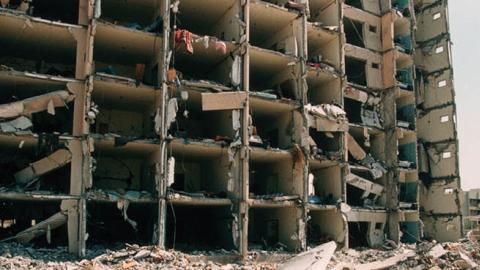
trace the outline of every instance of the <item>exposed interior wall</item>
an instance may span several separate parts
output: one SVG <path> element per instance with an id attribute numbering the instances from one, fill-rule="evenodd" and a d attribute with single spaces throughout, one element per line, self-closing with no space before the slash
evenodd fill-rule
<path id="1" fill-rule="evenodd" d="M 332 240 L 344 245 L 346 240 L 345 238 L 346 232 L 345 222 L 340 212 L 336 210 L 331 210 L 325 211 L 319 210 L 321 211 L 310 211 L 309 214 L 310 219 L 307 225 L 307 232 L 308 244 L 317 245 L 323 242 L 330 241 Z"/>
<path id="2" fill-rule="evenodd" d="M 301 218 L 301 212 L 294 208 L 275 208 L 269 209 L 253 208 L 249 210 L 249 232 L 249 241 L 253 247 L 258 247 L 260 248 L 264 241 L 270 246 L 275 246 L 278 242 L 286 246 L 288 250 L 295 250 L 300 248 L 300 240 L 298 239 L 299 229 L 297 220 Z M 268 248 L 268 246 L 262 248 Z"/>
<path id="3" fill-rule="evenodd" d="M 315 194 L 320 196 L 324 198 L 332 197 L 334 201 L 340 200 L 342 195 L 342 183 L 337 179 L 341 179 L 342 175 L 341 167 L 337 166 L 333 166 L 331 167 L 325 168 L 313 171 L 314 179 Z"/>

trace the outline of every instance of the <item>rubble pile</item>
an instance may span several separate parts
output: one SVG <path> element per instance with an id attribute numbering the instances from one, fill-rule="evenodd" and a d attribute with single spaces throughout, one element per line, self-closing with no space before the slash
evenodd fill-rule
<path id="1" fill-rule="evenodd" d="M 47 249 L 43 248 L 35 248 L 13 243 L 1 243 L 0 248 L 0 269 L 40 269 L 63 270 L 128 270 L 173 269 L 250 270 L 317 269 L 364 270 L 387 269 L 402 270 L 411 269 L 416 270 L 465 269 L 479 269 L 480 255 L 480 246 L 477 242 L 466 241 L 441 243 L 431 242 L 423 242 L 416 244 L 384 245 L 382 249 L 371 249 L 367 248 L 353 249 L 341 249 L 334 252 L 336 245 L 333 241 L 311 249 L 303 253 L 294 255 L 282 252 L 267 251 L 251 252 L 244 263 L 240 262 L 240 258 L 236 255 L 223 250 L 204 252 L 196 252 L 188 254 L 172 250 L 164 250 L 154 246 L 127 245 L 122 249 L 114 251 L 100 247 L 89 249 L 86 258 L 78 259 L 68 253 L 66 248 Z"/>
<path id="2" fill-rule="evenodd" d="M 361 250 L 346 249 L 338 251 L 332 256 L 328 269 L 340 269 L 344 270 L 351 269 L 395 269 L 402 270 L 406 269 L 423 270 L 458 269 L 479 269 L 478 263 L 480 262 L 480 244 L 464 240 L 459 242 L 436 243 L 435 241 L 429 242 L 423 242 L 416 244 L 402 244 L 394 249 L 359 249 Z"/>
<path id="3" fill-rule="evenodd" d="M 277 268 L 275 263 L 257 263 L 252 260 L 247 261 L 243 264 L 237 263 L 238 258 L 225 251 L 200 253 L 196 252 L 194 256 L 177 251 L 169 250 L 163 250 L 154 246 L 127 245 L 124 249 L 113 251 L 100 248 L 88 250 L 87 255 L 85 259 L 78 259 L 68 253 L 66 248 L 46 249 L 29 247 L 13 243 L 2 243 L 0 246 L 0 269 L 39 269 L 62 270 L 120 270 L 181 269 L 189 269 L 193 270 L 197 269 L 224 270 L 272 270 Z M 248 256 L 251 258 L 256 256 Z"/>

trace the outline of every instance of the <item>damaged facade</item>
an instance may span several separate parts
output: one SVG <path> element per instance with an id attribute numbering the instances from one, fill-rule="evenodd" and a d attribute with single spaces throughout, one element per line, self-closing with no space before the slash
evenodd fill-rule
<path id="1" fill-rule="evenodd" d="M 387 238 L 396 242 L 414 242 L 423 237 L 453 241 L 462 235 L 453 80 L 446 0 L 262 0 L 147 0 L 137 1 L 91 0 L 61 1 L 34 0 L 27 3 L 11 0 L 0 9 L 0 65 L 0 88 L 4 91 L 0 111 L 0 164 L 3 174 L 0 197 L 2 205 L 0 236 L 4 239 L 43 244 L 67 245 L 72 253 L 83 255 L 88 245 L 124 242 L 156 245 L 183 250 L 220 248 L 246 255 L 248 250 L 281 248 L 297 252 L 332 239 L 342 246 L 381 246 Z"/>

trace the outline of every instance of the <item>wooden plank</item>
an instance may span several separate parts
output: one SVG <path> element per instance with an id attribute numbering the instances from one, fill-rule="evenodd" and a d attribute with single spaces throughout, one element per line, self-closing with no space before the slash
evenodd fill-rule
<path id="1" fill-rule="evenodd" d="M 202 110 L 204 111 L 225 110 L 242 109 L 246 101 L 246 96 L 247 98 L 246 92 L 225 92 L 221 93 L 202 93 Z"/>

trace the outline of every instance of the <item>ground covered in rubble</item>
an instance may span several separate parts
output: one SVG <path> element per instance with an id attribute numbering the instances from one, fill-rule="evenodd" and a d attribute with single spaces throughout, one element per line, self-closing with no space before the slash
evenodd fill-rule
<path id="1" fill-rule="evenodd" d="M 52 249 L 40 248 L 40 249 L 13 243 L 6 244 L 1 242 L 0 247 L 0 269 L 39 269 L 62 270 L 95 270 L 122 269 L 120 270 L 133 269 L 145 270 L 154 269 L 189 269 L 234 270 L 238 269 L 253 270 L 264 270 L 277 269 L 277 264 L 266 261 L 262 262 L 255 262 L 254 259 L 259 255 L 253 253 L 249 255 L 250 260 L 244 264 L 238 264 L 231 254 L 225 251 L 211 252 L 196 252 L 193 254 L 187 254 L 177 251 L 170 250 L 168 251 L 160 249 L 154 246 L 146 246 L 128 245 L 123 249 L 114 251 L 101 248 L 91 249 L 87 251 L 86 258 L 81 261 L 68 253 L 66 248 L 60 248 Z"/>
<path id="2" fill-rule="evenodd" d="M 162 250 L 153 246 L 146 246 L 128 245 L 124 248 L 114 251 L 101 248 L 95 248 L 88 250 L 86 258 L 80 260 L 67 253 L 66 247 L 53 249 L 39 248 L 12 243 L 0 243 L 0 269 L 18 269 L 85 270 L 130 269 L 134 270 L 165 269 L 217 269 L 221 270 L 246 269 L 256 270 L 287 269 L 283 263 L 294 259 L 295 255 L 282 252 L 273 252 L 259 251 L 250 253 L 245 263 L 238 262 L 231 253 L 225 251 L 211 252 L 196 252 L 192 254 L 187 254 L 171 250 Z M 330 257 L 327 269 L 351 270 L 356 269 L 368 270 L 377 269 L 412 269 L 416 270 L 463 269 L 479 269 L 480 257 L 480 244 L 465 240 L 453 243 L 424 242 L 417 244 L 395 246 L 394 244 L 385 246 L 381 249 L 340 249 L 333 254 L 313 254 L 312 258 L 321 260 L 325 256 Z M 300 264 L 294 269 L 307 269 Z"/>

